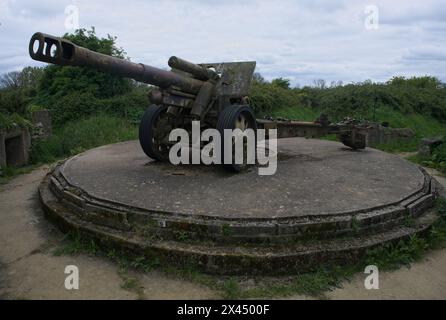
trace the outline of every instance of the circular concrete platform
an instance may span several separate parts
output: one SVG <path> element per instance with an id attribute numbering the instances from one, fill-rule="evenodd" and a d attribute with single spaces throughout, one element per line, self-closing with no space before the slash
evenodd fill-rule
<path id="1" fill-rule="evenodd" d="M 428 210 L 434 202 L 437 192 L 435 181 L 418 167 L 398 157 L 373 149 L 353 151 L 336 142 L 298 138 L 279 139 L 277 173 L 271 176 L 259 176 L 256 168 L 237 174 L 229 173 L 217 166 L 176 166 L 152 161 L 144 155 L 136 141 L 126 142 L 100 147 L 75 156 L 56 168 L 41 185 L 40 193 L 45 209 L 63 225 L 84 231 L 101 240 L 105 238 L 121 245 L 164 257 L 172 263 L 189 260 L 205 271 L 221 273 L 257 272 L 261 273 L 301 271 L 321 262 L 342 261 L 341 256 L 356 256 L 369 247 L 426 230 L 435 218 Z M 419 223 L 409 226 L 403 222 L 413 218 Z"/>

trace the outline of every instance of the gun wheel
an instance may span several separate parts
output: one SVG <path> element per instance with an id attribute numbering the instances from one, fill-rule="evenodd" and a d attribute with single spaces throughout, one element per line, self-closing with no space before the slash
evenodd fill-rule
<path id="1" fill-rule="evenodd" d="M 150 105 L 148 109 L 145 112 L 141 120 L 139 128 L 139 138 L 140 144 L 145 154 L 151 158 L 160 161 L 168 161 L 169 157 L 170 144 L 168 142 L 168 137 L 170 132 L 171 126 L 168 121 L 167 114 L 167 107 L 155 105 Z"/>
<path id="2" fill-rule="evenodd" d="M 217 129 L 220 133 L 222 138 L 222 150 L 221 154 L 222 158 L 222 164 L 224 161 L 224 147 L 225 143 L 224 132 L 225 129 L 239 129 L 243 132 L 251 128 L 254 132 L 254 137 L 256 137 L 257 125 L 253 110 L 248 106 L 244 105 L 228 106 L 219 114 L 217 125 Z M 226 170 L 238 172 L 245 170 L 251 165 L 247 163 L 248 155 L 248 148 L 247 139 L 243 138 L 243 163 L 237 164 L 235 160 L 235 152 L 232 152 L 232 163 L 229 164 L 225 163 L 223 165 Z M 232 150 L 235 150 L 235 138 L 232 136 Z M 254 153 L 256 150 L 256 145 L 254 145 Z M 256 139 L 254 139 L 254 143 L 256 143 Z"/>

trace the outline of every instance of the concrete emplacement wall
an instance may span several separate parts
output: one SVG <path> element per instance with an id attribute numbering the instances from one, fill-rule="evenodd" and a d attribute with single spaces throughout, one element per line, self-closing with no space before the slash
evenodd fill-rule
<path id="1" fill-rule="evenodd" d="M 31 142 L 29 131 L 27 128 L 16 128 L 6 131 L 0 131 L 0 167 L 11 166 L 19 167 L 26 165 L 28 161 L 29 157 L 29 150 Z"/>

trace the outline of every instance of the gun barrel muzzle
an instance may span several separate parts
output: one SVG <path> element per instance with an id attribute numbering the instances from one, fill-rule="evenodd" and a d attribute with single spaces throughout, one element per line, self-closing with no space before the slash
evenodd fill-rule
<path id="1" fill-rule="evenodd" d="M 74 44 L 67 40 L 38 32 L 31 37 L 29 45 L 29 53 L 32 59 L 48 63 L 65 66 L 69 65 L 71 66 L 90 67 L 101 71 L 115 74 L 124 77 L 131 78 L 137 81 L 161 87 L 161 88 L 176 87 L 187 93 L 197 94 L 203 85 L 203 81 L 196 79 L 186 77 L 176 73 L 164 70 L 140 63 L 136 63 L 123 59 L 95 52 L 83 47 Z"/>

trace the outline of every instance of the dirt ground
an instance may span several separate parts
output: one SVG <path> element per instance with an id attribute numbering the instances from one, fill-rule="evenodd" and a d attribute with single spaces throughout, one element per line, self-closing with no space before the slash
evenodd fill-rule
<path id="1" fill-rule="evenodd" d="M 48 169 L 45 166 L 27 174 L 19 176 L 6 185 L 0 186 L 0 298 L 7 299 L 214 299 L 220 298 L 219 293 L 201 285 L 170 277 L 159 271 L 144 273 L 132 272 L 131 276 L 137 280 L 139 291 L 122 289 L 123 280 L 118 271 L 118 265 L 107 259 L 88 255 L 64 256 L 55 256 L 53 252 L 61 243 L 63 236 L 56 228 L 46 221 L 38 204 L 36 188 Z M 364 285 L 365 274 L 358 274 L 349 282 L 343 283 L 343 288 L 327 293 L 328 299 L 446 299 L 446 248 L 428 254 L 423 261 L 413 264 L 410 269 L 405 268 L 392 272 L 380 272 L 380 290 L 365 290 Z M 79 270 L 79 290 L 67 290 L 64 285 L 67 276 L 64 272 L 67 265 L 76 265 Z M 446 178 L 438 177 L 439 181 L 446 187 Z M 296 296 L 292 299 L 304 299 L 310 297 Z"/>

